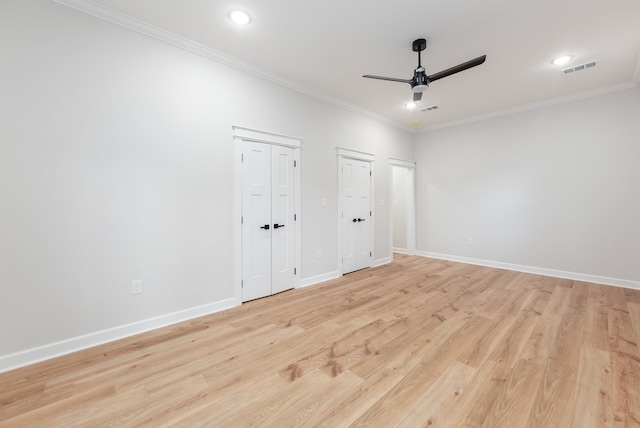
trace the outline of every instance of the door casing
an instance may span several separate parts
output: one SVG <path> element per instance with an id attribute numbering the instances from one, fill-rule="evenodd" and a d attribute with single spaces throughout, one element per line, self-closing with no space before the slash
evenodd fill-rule
<path id="1" fill-rule="evenodd" d="M 232 126 L 234 159 L 233 200 L 232 214 L 233 222 L 232 228 L 233 246 L 233 288 L 235 305 L 242 305 L 242 157 L 243 141 L 252 141 L 294 148 L 294 158 L 297 166 L 294 170 L 295 182 L 295 211 L 296 219 L 294 223 L 295 269 L 294 288 L 300 288 L 301 268 L 301 226 L 302 222 L 301 207 L 301 187 L 300 172 L 301 168 L 300 153 L 303 141 L 299 138 L 237 126 Z"/>

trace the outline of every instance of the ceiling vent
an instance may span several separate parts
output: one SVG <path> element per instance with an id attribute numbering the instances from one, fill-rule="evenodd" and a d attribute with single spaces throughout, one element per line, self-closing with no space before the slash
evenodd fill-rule
<path id="1" fill-rule="evenodd" d="M 436 105 L 433 105 L 429 106 L 419 109 L 420 111 L 424 112 L 438 109 L 439 107 Z"/>
<path id="2" fill-rule="evenodd" d="M 568 68 L 562 70 L 562 73 L 566 75 L 572 73 L 595 67 L 596 65 L 596 61 L 592 61 L 590 62 L 578 65 Z"/>

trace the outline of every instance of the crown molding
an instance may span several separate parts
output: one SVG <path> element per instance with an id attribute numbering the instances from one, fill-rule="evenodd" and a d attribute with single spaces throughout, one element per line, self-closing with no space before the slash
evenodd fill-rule
<path id="1" fill-rule="evenodd" d="M 88 0 L 52 0 L 55 2 L 129 29 L 223 64 L 251 74 L 284 87 L 288 88 L 351 112 L 364 116 L 393 127 L 414 134 L 416 129 L 395 122 L 355 105 L 344 102 L 295 82 L 284 78 L 254 65 L 208 47 L 201 44 L 138 19 L 113 10 Z"/>
<path id="2" fill-rule="evenodd" d="M 343 109 L 366 117 L 412 134 L 421 134 L 440 129 L 457 126 L 564 103 L 640 86 L 640 50 L 639 50 L 634 74 L 630 82 L 586 91 L 570 95 L 523 105 L 516 107 L 435 125 L 419 129 L 395 122 L 355 105 L 344 102 L 295 82 L 284 78 L 259 67 L 170 32 L 133 17 L 118 12 L 88 0 L 52 0 L 55 2 L 121 26 L 215 61 L 248 73 Z"/>
<path id="3" fill-rule="evenodd" d="M 569 95 L 545 100 L 538 102 L 523 105 L 509 109 L 501 110 L 482 115 L 474 116 L 458 120 L 430 126 L 420 130 L 417 134 L 421 134 L 440 129 L 452 127 L 504 116 L 537 109 L 559 104 L 570 102 L 619 91 L 633 88 L 638 86 L 637 77 L 634 82 L 631 82 L 598 88 Z M 639 67 L 636 67 L 636 74 L 640 73 Z"/>

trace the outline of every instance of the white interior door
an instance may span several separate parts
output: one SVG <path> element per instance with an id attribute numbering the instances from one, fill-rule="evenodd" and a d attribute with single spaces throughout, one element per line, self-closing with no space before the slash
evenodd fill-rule
<path id="1" fill-rule="evenodd" d="M 294 149 L 255 142 L 245 141 L 243 147 L 242 188 L 242 300 L 247 301 L 266 296 L 292 288 L 294 284 L 295 241 L 294 214 L 295 177 L 294 172 Z"/>
<path id="2" fill-rule="evenodd" d="M 341 168 L 342 179 L 343 209 L 342 217 L 343 225 L 343 273 L 347 273 L 364 268 L 370 267 L 372 259 L 371 238 L 372 211 L 371 206 L 371 162 L 347 158 L 343 158 Z"/>
<path id="3" fill-rule="evenodd" d="M 243 148 L 243 166 L 242 229 L 242 260 L 243 302 L 271 294 L 271 173 L 271 147 L 267 144 L 245 142 Z"/>
<path id="4" fill-rule="evenodd" d="M 272 275 L 272 294 L 280 292 L 294 287 L 294 263 L 295 259 L 294 222 L 294 204 L 295 186 L 294 163 L 294 149 L 275 145 L 272 148 L 272 177 L 271 181 L 272 195 L 271 209 L 272 229 L 271 235 Z"/>

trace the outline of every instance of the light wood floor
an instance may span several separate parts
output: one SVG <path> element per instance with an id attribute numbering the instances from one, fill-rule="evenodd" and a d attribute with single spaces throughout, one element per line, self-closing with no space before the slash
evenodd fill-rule
<path id="1" fill-rule="evenodd" d="M 333 281 L 251 302 L 233 309 L 0 375 L 0 427 L 144 426 L 229 427 L 241 426 L 280 427 L 423 427 L 640 427 L 640 292 L 625 289 L 396 254 L 394 264 L 357 272 Z"/>

